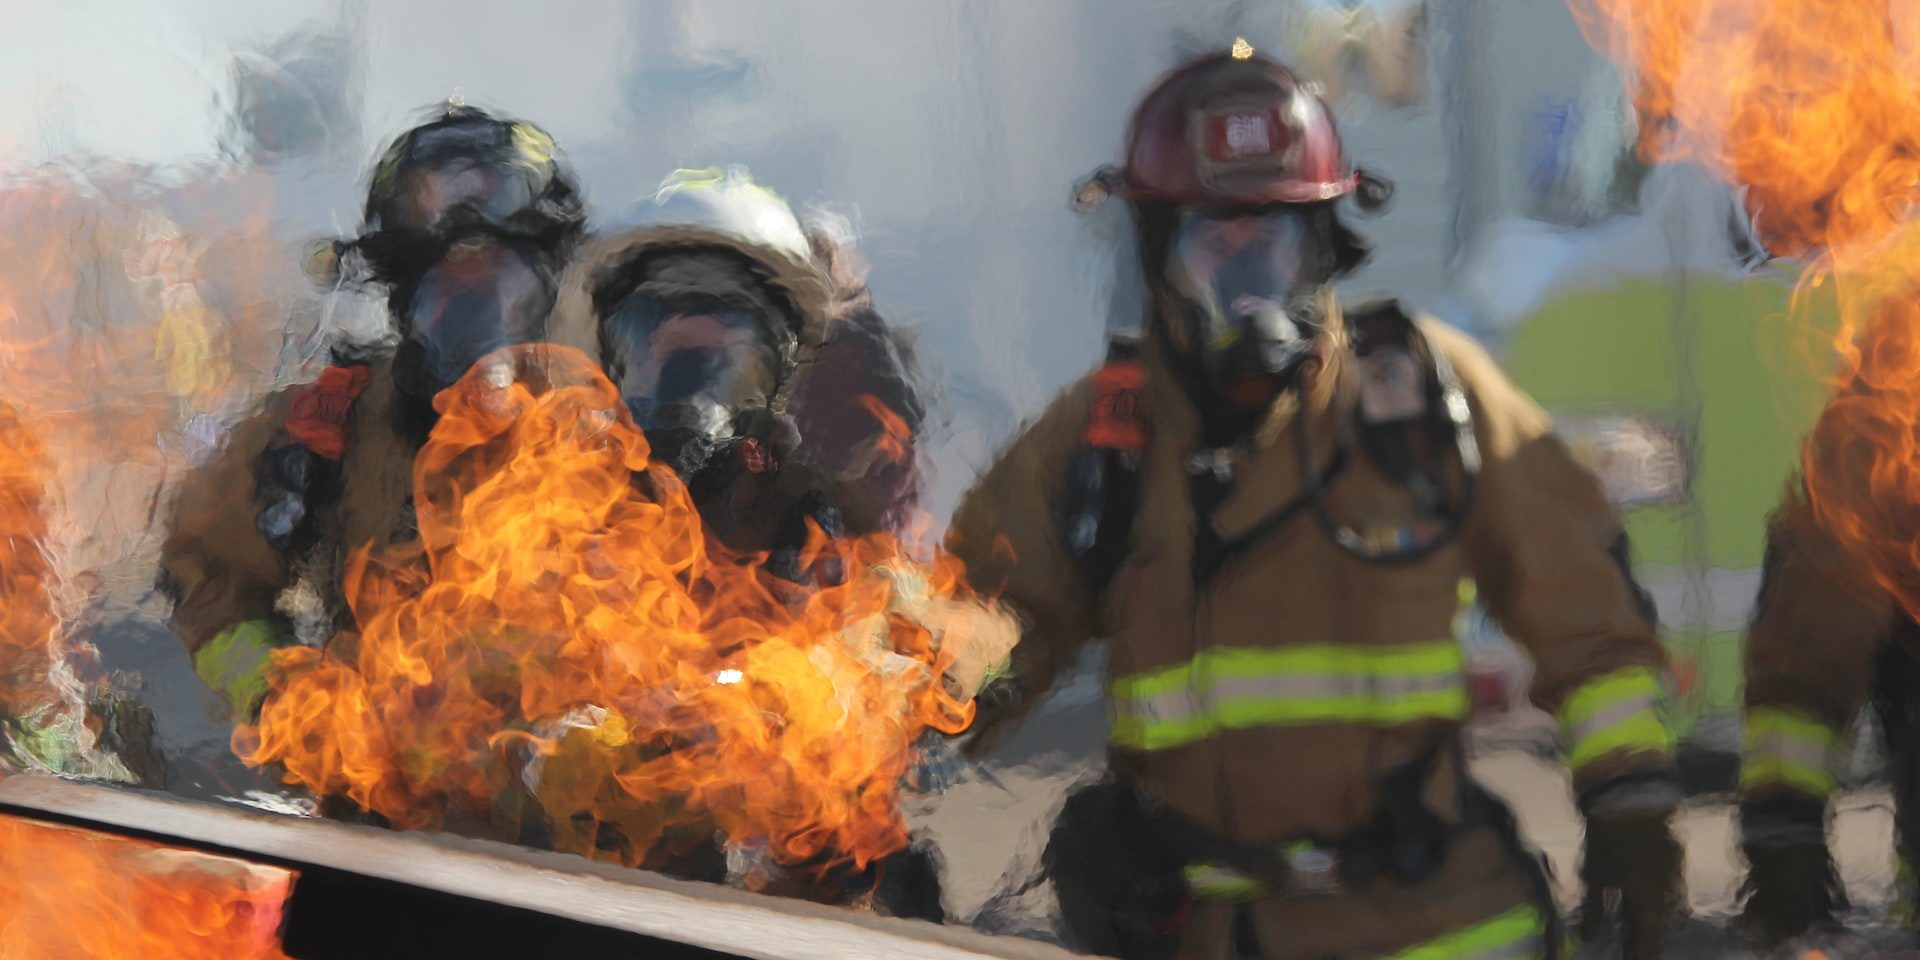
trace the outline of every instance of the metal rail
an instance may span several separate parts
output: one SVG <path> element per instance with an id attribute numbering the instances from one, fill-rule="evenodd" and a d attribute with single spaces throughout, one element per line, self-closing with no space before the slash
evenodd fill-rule
<path id="1" fill-rule="evenodd" d="M 323 868 L 757 960 L 1068 960 L 1078 955 L 1047 944 L 754 894 L 725 887 L 682 881 L 565 855 L 452 836 L 390 831 L 329 821 L 305 819 L 35 775 L 17 775 L 0 781 L 0 813 L 92 827 L 284 866 Z"/>

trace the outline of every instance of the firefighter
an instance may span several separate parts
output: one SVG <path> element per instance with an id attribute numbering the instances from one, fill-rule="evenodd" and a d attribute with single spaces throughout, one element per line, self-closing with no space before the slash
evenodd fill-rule
<path id="1" fill-rule="evenodd" d="M 847 232 L 824 222 L 804 226 L 786 202 L 740 167 L 675 171 L 639 209 L 636 225 L 593 240 L 566 277 L 551 329 L 552 341 L 598 356 L 649 443 L 653 459 L 672 468 L 685 483 L 710 537 L 727 557 L 754 563 L 792 590 L 840 581 L 847 573 L 806 548 L 815 533 L 838 538 L 902 529 L 919 491 L 914 442 L 925 417 L 910 342 L 875 312 Z M 742 867 L 706 828 L 668 837 L 652 851 L 624 851 L 629 858 L 676 876 L 720 882 L 748 870 L 762 890 L 828 902 L 872 901 L 887 913 L 941 920 L 936 861 L 921 843 L 861 870 L 757 863 Z M 564 846 L 616 848 L 625 842 L 610 825 L 595 825 L 594 835 L 561 839 Z M 558 824 L 573 822 L 565 810 L 548 810 Z"/>
<path id="2" fill-rule="evenodd" d="M 1618 903 L 1627 957 L 1652 958 L 1679 898 L 1679 850 L 1669 824 L 1680 798 L 1662 706 L 1664 658 L 1650 604 L 1629 575 L 1624 534 L 1596 481 L 1551 434 L 1548 419 L 1464 334 L 1388 303 L 1343 313 L 1329 287 L 1366 249 L 1335 214 L 1341 197 L 1383 203 L 1385 183 L 1347 168 L 1328 109 L 1290 71 L 1239 42 L 1165 75 L 1132 115 L 1124 168 L 1103 170 L 1079 189 L 1082 204 L 1114 193 L 1128 201 L 1149 305 L 1143 336 L 1115 339 L 1107 365 L 1063 394 L 1007 448 L 959 506 L 948 537 L 977 588 L 997 595 L 1026 620 L 998 724 L 1021 711 L 1094 636 L 1109 644 L 1110 778 L 1069 797 L 1045 853 L 1065 922 L 1081 948 L 1132 958 L 1510 957 L 1555 955 L 1557 918 L 1538 859 L 1522 850 L 1509 812 L 1471 780 L 1464 766 L 1462 650 L 1450 635 L 1460 577 L 1471 576 L 1490 612 L 1536 659 L 1535 700 L 1565 726 L 1573 786 L 1587 825 L 1585 933 L 1600 932 L 1608 905 Z"/>
<path id="3" fill-rule="evenodd" d="M 1793 937 L 1838 933 L 1836 913 L 1849 906 L 1827 845 L 1827 813 L 1861 708 L 1871 702 L 1884 745 L 1894 796 L 1898 887 L 1894 918 L 1912 928 L 1916 904 L 1912 872 L 1920 842 L 1914 819 L 1920 807 L 1920 661 L 1915 660 L 1920 627 L 1895 601 L 1858 550 L 1849 549 L 1816 512 L 1808 486 L 1795 479 L 1769 521 L 1762 576 L 1744 653 L 1744 733 L 1739 785 L 1741 844 L 1750 866 L 1742 919 L 1752 937 L 1770 947 Z M 1816 424 L 1805 451 L 1822 476 L 1843 483 L 1865 480 L 1843 402 L 1835 402 Z M 1881 507 L 1891 516 L 1905 505 L 1887 504 Z M 1850 497 L 1858 491 L 1830 489 L 1827 493 Z"/>
<path id="4" fill-rule="evenodd" d="M 826 228 L 807 229 L 783 199 L 736 168 L 676 171 L 640 210 L 640 225 L 593 242 L 568 276 L 554 319 L 552 340 L 598 355 L 651 445 L 653 458 L 672 467 L 686 482 L 708 530 L 736 554 L 770 553 L 768 568 L 796 582 L 826 573 L 796 568 L 812 525 L 833 536 L 897 530 L 919 495 L 913 445 L 925 415 L 910 343 L 875 312 L 849 243 Z"/>
<path id="5" fill-rule="evenodd" d="M 465 105 L 449 104 L 440 115 L 398 137 L 373 171 L 361 237 L 321 246 L 313 270 L 329 282 L 364 281 L 383 285 L 399 344 L 371 352 L 343 344 L 315 381 L 269 396 L 262 413 L 235 427 L 221 454 L 179 485 L 162 554 L 161 584 L 174 600 L 172 626 L 191 652 L 197 672 L 225 696 L 239 718 L 250 717 L 266 691 L 264 665 L 271 649 L 291 643 L 322 645 L 352 618 L 340 594 L 341 565 L 353 547 L 413 541 L 412 462 L 433 423 L 432 397 L 496 347 L 541 339 L 557 293 L 557 278 L 585 224 L 580 196 L 550 137 L 532 124 L 501 119 Z"/>

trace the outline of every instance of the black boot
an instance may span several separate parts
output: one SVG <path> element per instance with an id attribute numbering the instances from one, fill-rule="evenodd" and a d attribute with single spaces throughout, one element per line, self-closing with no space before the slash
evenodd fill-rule
<path id="1" fill-rule="evenodd" d="M 1827 848 L 1824 825 L 1824 802 L 1796 797 L 1749 801 L 1741 807 L 1742 846 L 1750 864 L 1740 925 L 1761 944 L 1771 946 L 1800 935 L 1837 929 L 1836 915 L 1848 907 L 1845 894 Z"/>

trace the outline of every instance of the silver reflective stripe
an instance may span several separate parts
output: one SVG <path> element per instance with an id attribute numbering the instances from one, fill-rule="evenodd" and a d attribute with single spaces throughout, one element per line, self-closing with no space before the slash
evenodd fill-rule
<path id="1" fill-rule="evenodd" d="M 1826 746 L 1777 728 L 1753 731 L 1746 747 L 1743 759 L 1750 761 L 1784 760 L 1818 770 L 1826 770 L 1830 761 L 1829 752 Z"/>
<path id="2" fill-rule="evenodd" d="M 1410 694 L 1451 690 L 1463 685 L 1458 673 L 1428 675 L 1392 676 L 1361 674 L 1331 675 L 1306 675 L 1220 678 L 1215 681 L 1208 698 L 1212 702 L 1247 699 L 1333 699 L 1382 700 Z"/>
<path id="3" fill-rule="evenodd" d="M 1186 720 L 1206 715 L 1214 705 L 1232 701 L 1267 700 L 1307 701 L 1320 700 L 1385 701 L 1413 694 L 1447 692 L 1464 686 L 1458 673 L 1405 676 L 1387 676 L 1375 674 L 1299 674 L 1256 677 L 1217 677 L 1203 690 L 1174 689 L 1149 698 L 1117 698 L 1116 708 L 1147 722 L 1168 722 Z"/>
<path id="4" fill-rule="evenodd" d="M 1609 706 L 1574 726 L 1569 731 L 1575 743 L 1580 743 L 1629 720 L 1643 713 L 1651 713 L 1659 710 L 1659 699 L 1655 696 L 1649 695 L 1626 700 Z"/>
<path id="5" fill-rule="evenodd" d="M 1117 709 L 1147 722 L 1168 722 L 1195 717 L 1205 713 L 1205 707 L 1199 696 L 1191 689 L 1182 688 L 1167 691 L 1158 695 L 1146 698 L 1116 697 L 1115 704 Z"/>

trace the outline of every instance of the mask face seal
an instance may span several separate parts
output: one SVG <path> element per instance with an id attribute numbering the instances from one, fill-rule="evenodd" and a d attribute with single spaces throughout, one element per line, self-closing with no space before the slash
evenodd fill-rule
<path id="1" fill-rule="evenodd" d="M 1202 357 L 1210 380 L 1227 396 L 1244 395 L 1252 384 L 1273 388 L 1285 383 L 1309 355 L 1323 321 L 1319 298 L 1325 279 L 1315 243 L 1316 232 L 1305 211 L 1283 206 L 1255 212 L 1182 211 L 1176 224 L 1165 270 L 1171 289 L 1190 306 L 1192 348 Z"/>
<path id="2" fill-rule="evenodd" d="M 705 467 L 718 453 L 740 438 L 745 413 L 768 408 L 779 386 L 782 354 L 769 337 L 770 324 L 782 322 L 754 310 L 697 297 L 659 298 L 641 290 L 627 298 L 604 323 L 602 335 L 611 375 L 626 405 L 652 446 L 653 456 L 687 478 Z"/>

